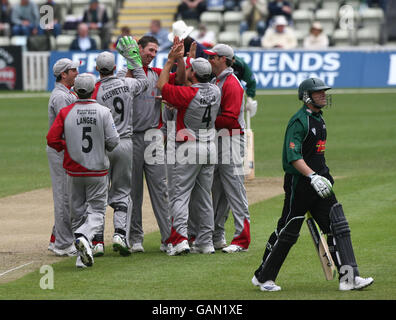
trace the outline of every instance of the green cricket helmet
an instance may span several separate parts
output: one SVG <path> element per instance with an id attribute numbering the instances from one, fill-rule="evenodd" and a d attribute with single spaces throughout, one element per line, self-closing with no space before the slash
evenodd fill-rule
<path id="1" fill-rule="evenodd" d="M 324 81 L 318 78 L 310 78 L 301 82 L 298 89 L 298 96 L 299 100 L 301 100 L 305 103 L 311 103 L 317 107 L 321 107 L 323 106 L 319 106 L 314 103 L 311 95 L 312 93 L 317 91 L 326 90 L 324 91 L 331 89 L 331 87 L 327 86 Z"/>

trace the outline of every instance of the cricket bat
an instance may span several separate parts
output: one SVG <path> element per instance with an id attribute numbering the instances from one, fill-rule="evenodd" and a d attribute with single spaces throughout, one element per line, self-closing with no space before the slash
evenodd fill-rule
<path id="1" fill-rule="evenodd" d="M 315 248 L 318 254 L 325 276 L 326 280 L 331 280 L 335 277 L 336 273 L 336 269 L 330 253 L 328 247 L 326 240 L 322 232 L 319 232 L 319 229 L 311 214 L 308 211 L 306 222 L 310 233 L 314 243 Z"/>
<path id="2" fill-rule="evenodd" d="M 247 117 L 246 115 L 246 120 L 247 126 L 245 132 L 246 142 L 246 146 L 244 158 L 244 169 L 245 177 L 247 180 L 251 180 L 255 178 L 254 152 L 254 135 L 250 125 L 250 111 L 246 111 Z"/>

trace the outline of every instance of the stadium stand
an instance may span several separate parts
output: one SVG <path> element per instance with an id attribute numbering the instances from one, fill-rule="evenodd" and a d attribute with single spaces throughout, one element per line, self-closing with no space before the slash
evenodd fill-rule
<path id="1" fill-rule="evenodd" d="M 69 50 L 70 45 L 73 40 L 75 37 L 74 35 L 68 34 L 60 34 L 56 39 L 56 50 L 61 51 L 65 51 Z"/>
<path id="2" fill-rule="evenodd" d="M 305 33 L 306 34 L 308 34 L 311 25 L 314 18 L 314 14 L 313 11 L 305 9 L 300 9 L 293 11 L 292 16 L 293 21 L 295 30 L 298 30 Z"/>
<path id="3" fill-rule="evenodd" d="M 10 38 L 6 36 L 2 36 L 1 38 L 0 36 L 0 46 L 6 46 L 10 45 Z"/>
<path id="4" fill-rule="evenodd" d="M 377 29 L 379 32 L 385 20 L 385 16 L 383 10 L 379 8 L 365 8 L 360 14 L 361 26 L 364 28 Z"/>
<path id="5" fill-rule="evenodd" d="M 312 11 L 316 9 L 318 5 L 319 0 L 299 0 L 296 2 L 295 0 L 294 4 L 298 4 L 298 9 L 301 10 L 310 10 Z"/>
<path id="6" fill-rule="evenodd" d="M 244 47 L 248 47 L 250 42 L 253 38 L 258 37 L 258 32 L 254 30 L 247 30 L 241 34 L 241 46 Z"/>
<path id="7" fill-rule="evenodd" d="M 315 20 L 320 22 L 323 28 L 323 30 L 328 36 L 332 35 L 335 29 L 337 20 L 337 9 L 317 9 L 315 13 Z"/>
<path id="8" fill-rule="evenodd" d="M 355 0 L 291 0 L 292 12 L 292 19 L 291 24 L 294 29 L 298 39 L 298 47 L 301 48 L 304 37 L 309 33 L 310 26 L 313 21 L 319 21 L 330 40 L 330 46 L 396 45 L 396 1 L 388 1 L 388 9 L 384 11 L 377 5 L 368 8 L 365 1 Z M 139 38 L 149 31 L 150 22 L 154 19 L 160 20 L 163 27 L 170 30 L 175 17 L 180 0 L 155 0 L 151 1 L 131 0 L 99 0 L 99 3 L 105 6 L 109 17 L 111 17 L 114 27 L 112 31 L 112 45 L 121 33 L 122 26 L 129 27 L 133 36 Z M 236 46 L 249 47 L 252 39 L 262 36 L 259 31 L 263 24 L 265 29 L 265 17 L 255 24 L 247 24 L 241 10 L 233 11 L 226 10 L 223 0 L 207 0 L 207 10 L 201 14 L 201 21 L 209 30 L 214 31 L 218 42 L 223 42 Z M 83 12 L 89 5 L 90 0 L 55 0 L 62 8 L 65 22 L 60 36 L 51 40 L 51 49 L 60 50 L 68 50 L 70 43 L 75 37 L 77 24 L 82 18 Z M 13 37 L 1 36 L 0 45 L 17 44 L 26 47 L 27 43 L 26 39 L 22 37 Z M 90 30 L 90 36 L 100 43 L 101 39 L 96 32 Z M 345 19 L 345 5 L 348 5 L 349 14 L 353 14 L 352 18 Z M 47 0 L 30 0 L 40 5 L 44 4 Z M 195 21 L 189 21 L 185 20 L 186 24 L 198 27 Z M 9 0 L 12 7 L 21 0 Z"/>
<path id="9" fill-rule="evenodd" d="M 356 39 L 357 43 L 355 43 L 359 46 L 369 46 L 378 45 L 379 43 L 380 36 L 379 29 L 375 28 L 366 27 L 362 28 L 361 28 L 356 31 Z"/>
<path id="10" fill-rule="evenodd" d="M 138 38 L 144 35 L 148 31 L 151 20 L 156 19 L 160 20 L 162 27 L 170 29 L 174 21 L 173 20 L 179 1 L 175 0 L 163 0 L 147 1 L 125 0 L 122 7 L 119 9 L 117 25 L 113 32 L 113 36 L 120 35 L 122 26 L 128 26 L 130 29 L 132 34 Z M 188 26 L 190 22 L 185 21 Z"/>
<path id="11" fill-rule="evenodd" d="M 341 0 L 325 0 L 327 1 L 322 1 L 321 7 L 323 8 L 321 9 L 328 9 L 332 10 L 337 11 L 340 5 Z"/>
<path id="12" fill-rule="evenodd" d="M 242 12 L 238 11 L 226 11 L 223 16 L 224 24 L 224 31 L 239 32 L 240 29 L 240 25 L 244 18 L 244 16 Z"/>
<path id="13" fill-rule="evenodd" d="M 206 11 L 201 14 L 201 23 L 205 24 L 208 30 L 211 30 L 215 32 L 215 33 L 219 33 L 222 29 L 223 25 L 223 13 L 218 11 Z"/>
<path id="14" fill-rule="evenodd" d="M 350 46 L 354 44 L 355 35 L 354 34 L 354 30 L 339 29 L 339 28 L 333 32 L 332 36 L 333 46 L 338 47 L 345 47 Z"/>
<path id="15" fill-rule="evenodd" d="M 241 37 L 239 33 L 238 32 L 230 31 L 223 31 L 218 33 L 218 42 L 227 44 L 233 47 L 239 47 L 241 42 Z"/>

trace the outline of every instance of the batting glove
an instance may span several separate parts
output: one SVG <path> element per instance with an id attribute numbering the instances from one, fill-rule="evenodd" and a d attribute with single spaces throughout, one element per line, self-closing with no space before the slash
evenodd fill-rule
<path id="1" fill-rule="evenodd" d="M 250 117 L 254 117 L 257 111 L 257 101 L 252 99 L 251 97 L 248 97 L 246 103 L 246 110 L 250 112 Z"/>
<path id="2" fill-rule="evenodd" d="M 315 173 L 312 174 L 308 176 L 311 180 L 311 185 L 321 198 L 326 198 L 329 196 L 333 193 L 332 186 L 331 182 L 327 179 L 326 178 Z"/>
<path id="3" fill-rule="evenodd" d="M 116 50 L 127 60 L 127 65 L 128 69 L 133 70 L 137 68 L 142 67 L 142 62 L 141 57 L 139 51 L 139 47 L 136 41 L 133 37 L 129 36 L 125 36 L 121 38 L 120 38 L 117 44 Z"/>

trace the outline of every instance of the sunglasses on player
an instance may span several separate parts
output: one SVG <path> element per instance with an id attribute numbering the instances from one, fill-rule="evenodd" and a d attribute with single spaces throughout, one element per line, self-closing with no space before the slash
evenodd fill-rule
<path id="1" fill-rule="evenodd" d="M 216 55 L 209 55 L 208 58 L 208 60 L 212 60 L 216 57 L 220 57 L 219 58 L 224 56 Z"/>

